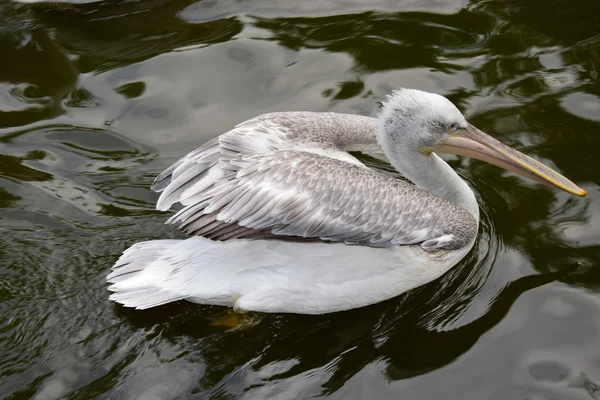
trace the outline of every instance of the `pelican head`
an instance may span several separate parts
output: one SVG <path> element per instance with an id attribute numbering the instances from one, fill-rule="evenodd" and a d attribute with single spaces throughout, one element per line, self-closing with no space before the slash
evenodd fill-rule
<path id="1" fill-rule="evenodd" d="M 548 186 L 553 186 L 575 195 L 586 196 L 586 191 L 555 171 L 532 158 L 502 143 L 470 124 L 454 104 L 443 96 L 414 89 L 399 89 L 389 96 L 379 117 L 378 140 L 391 161 L 396 160 L 415 160 L 415 157 L 435 157 L 435 153 L 460 155 L 473 157 L 516 173 Z M 397 162 L 406 168 L 406 162 Z"/>

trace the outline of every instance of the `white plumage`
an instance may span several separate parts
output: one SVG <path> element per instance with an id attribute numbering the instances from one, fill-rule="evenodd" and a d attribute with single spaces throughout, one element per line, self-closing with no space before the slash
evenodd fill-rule
<path id="1" fill-rule="evenodd" d="M 469 124 L 455 106 L 442 96 L 403 88 L 389 98 L 378 119 L 344 114 L 299 112 L 265 114 L 243 123 L 182 158 L 158 176 L 152 188 L 162 193 L 157 204 L 157 209 L 166 210 L 177 202 L 185 206 L 167 222 L 179 223 L 185 232 L 200 236 L 184 240 L 161 240 L 138 243 L 124 252 L 107 278 L 110 283 L 111 299 L 126 306 L 142 309 L 182 299 L 204 304 L 232 306 L 239 311 L 285 312 L 315 314 L 339 311 L 379 302 L 436 279 L 466 255 L 473 245 L 477 232 L 479 212 L 474 194 L 464 181 L 433 152 L 460 149 L 509 169 L 511 163 L 522 162 L 517 166 L 529 174 L 558 186 L 575 185 L 546 167 L 539 178 L 538 165 L 528 168 L 526 156 L 502 145 Z M 379 150 L 413 185 L 368 168 L 345 150 Z"/>
<path id="2" fill-rule="evenodd" d="M 392 297 L 437 278 L 466 254 L 471 246 L 455 251 L 446 252 L 433 264 L 417 246 L 375 248 L 367 246 L 349 246 L 341 243 L 276 241 L 239 239 L 223 242 L 197 237 L 180 241 L 161 240 L 138 243 L 127 250 L 115 265 L 108 281 L 113 283 L 111 299 L 126 306 L 144 309 L 183 299 L 202 304 L 233 306 L 238 311 L 285 312 L 316 314 L 345 310 L 375 303 Z M 126 275 L 119 274 L 126 268 Z"/>

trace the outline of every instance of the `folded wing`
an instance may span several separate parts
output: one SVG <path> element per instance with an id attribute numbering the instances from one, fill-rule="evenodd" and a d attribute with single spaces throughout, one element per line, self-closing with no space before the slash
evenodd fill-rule
<path id="1" fill-rule="evenodd" d="M 323 240 L 375 246 L 408 245 L 417 244 L 429 251 L 458 249 L 468 244 L 476 234 L 477 222 L 468 212 L 440 198 L 403 181 L 370 169 L 342 149 L 376 145 L 371 119 L 344 115 L 337 125 L 331 126 L 331 116 L 327 117 L 331 136 L 315 125 L 315 115 L 308 116 L 313 125 L 310 130 L 295 129 L 288 114 L 301 114 L 293 117 L 300 118 L 308 113 L 288 113 L 259 117 L 241 124 L 179 160 L 156 179 L 152 189 L 162 192 L 156 208 L 167 209 L 177 201 L 185 207 L 168 221 L 179 224 L 185 232 L 218 240 L 237 238 L 275 238 L 302 240 Z M 349 135 L 344 142 L 341 131 L 358 132 L 361 124 L 365 134 Z"/>

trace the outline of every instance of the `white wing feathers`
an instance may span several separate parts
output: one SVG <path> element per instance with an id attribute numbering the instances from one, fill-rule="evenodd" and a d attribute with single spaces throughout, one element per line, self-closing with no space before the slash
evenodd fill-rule
<path id="1" fill-rule="evenodd" d="M 474 237 L 477 227 L 476 221 L 468 212 L 410 184 L 367 168 L 354 157 L 338 148 L 339 143 L 326 142 L 321 131 L 317 137 L 309 132 L 296 130 L 287 123 L 281 123 L 281 114 L 272 114 L 271 118 L 262 116 L 241 124 L 179 160 L 157 178 L 152 188 L 162 193 L 157 204 L 158 209 L 165 210 L 178 201 L 185 207 L 167 222 L 181 224 L 181 228 L 188 233 L 216 239 L 268 237 L 340 241 L 350 244 L 366 244 L 376 246 L 420 244 L 426 250 L 457 249 L 463 247 Z"/>

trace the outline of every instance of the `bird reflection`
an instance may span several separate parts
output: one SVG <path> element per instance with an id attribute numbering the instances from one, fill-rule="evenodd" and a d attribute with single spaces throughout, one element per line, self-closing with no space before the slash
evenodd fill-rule
<path id="1" fill-rule="evenodd" d="M 521 294 L 554 281 L 563 279 L 576 270 L 577 265 L 569 265 L 556 272 L 522 277 L 508 284 L 491 302 L 486 312 L 477 319 L 453 329 L 443 330 L 425 326 L 428 322 L 422 320 L 423 314 L 440 304 L 457 285 L 444 286 L 447 277 L 396 299 L 361 309 L 321 317 L 292 315 L 286 316 L 264 315 L 261 323 L 247 331 L 231 332 L 227 334 L 208 325 L 208 318 L 217 311 L 213 308 L 181 303 L 139 313 L 116 306 L 115 311 L 133 325 L 146 326 L 148 320 L 163 320 L 152 333 L 152 337 L 159 334 L 163 339 L 175 344 L 180 342 L 183 335 L 205 339 L 196 345 L 207 368 L 197 390 L 201 391 L 222 384 L 235 368 L 246 364 L 251 371 L 258 371 L 269 365 L 288 360 L 294 360 L 292 368 L 268 378 L 271 382 L 283 379 L 291 379 L 307 371 L 328 365 L 332 375 L 322 385 L 322 394 L 332 393 L 339 389 L 353 376 L 373 362 L 382 361 L 387 362 L 386 377 L 390 380 L 400 380 L 424 374 L 447 365 L 466 352 L 488 331 L 501 321 Z M 468 261 L 450 273 L 469 274 Z M 446 320 L 456 316 L 445 315 Z M 199 323 L 203 316 L 206 323 Z"/>
<path id="2" fill-rule="evenodd" d="M 434 332 L 412 327 L 405 332 L 393 332 L 382 347 L 382 353 L 390 362 L 387 371 L 389 379 L 394 380 L 404 379 L 437 369 L 451 362 L 470 349 L 482 335 L 491 329 L 503 319 L 520 295 L 528 291 L 557 280 L 563 279 L 577 269 L 577 265 L 571 265 L 560 271 L 546 274 L 525 276 L 508 284 L 492 302 L 487 312 L 477 319 L 467 324 L 451 330 Z M 397 348 L 397 344 L 417 334 L 419 341 L 412 341 L 418 348 L 411 346 L 410 353 L 424 354 L 425 350 L 419 352 L 419 348 L 427 349 L 426 353 L 435 356 L 430 358 L 412 357 L 407 357 L 400 352 L 393 352 Z"/>

